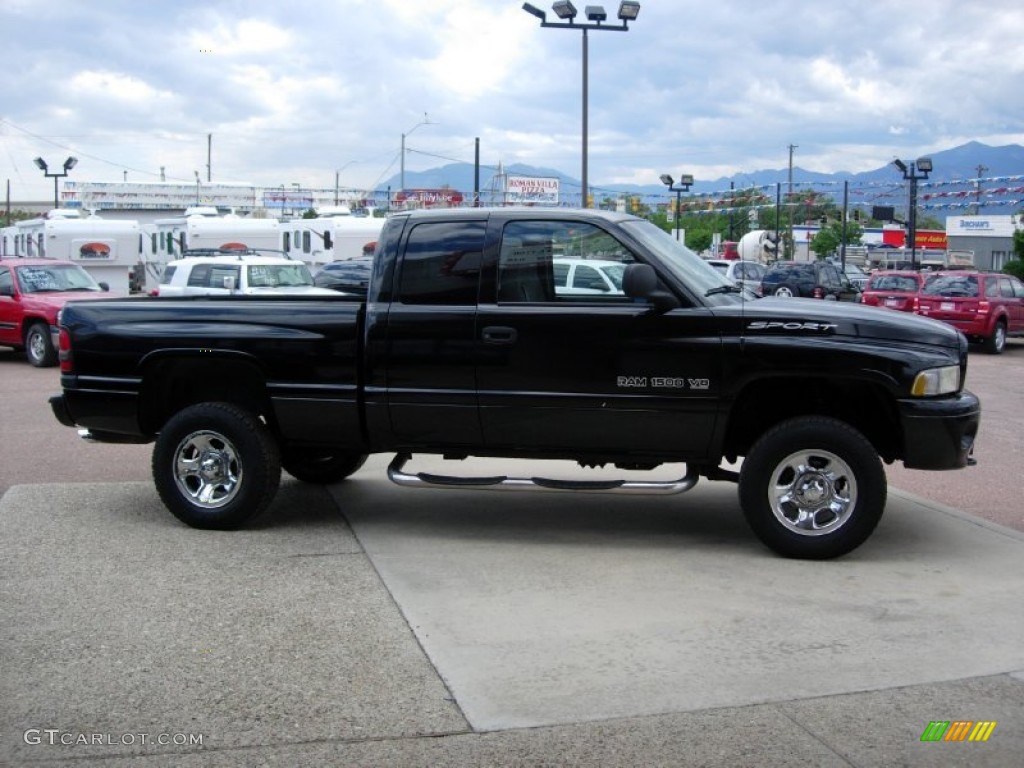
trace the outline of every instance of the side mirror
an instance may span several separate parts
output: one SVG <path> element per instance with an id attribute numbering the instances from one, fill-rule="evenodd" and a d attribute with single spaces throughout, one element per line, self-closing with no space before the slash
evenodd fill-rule
<path id="1" fill-rule="evenodd" d="M 625 295 L 635 300 L 649 302 L 658 312 L 667 312 L 680 306 L 678 299 L 666 291 L 660 290 L 657 275 L 653 268 L 647 264 L 634 263 L 627 266 L 623 276 L 622 286 Z"/>
<path id="2" fill-rule="evenodd" d="M 108 283 L 104 281 L 99 281 L 98 285 L 103 292 L 109 292 L 110 288 Z"/>
<path id="3" fill-rule="evenodd" d="M 223 278 L 223 287 L 231 292 L 235 291 L 236 287 L 236 278 L 233 276 L 227 276 Z"/>

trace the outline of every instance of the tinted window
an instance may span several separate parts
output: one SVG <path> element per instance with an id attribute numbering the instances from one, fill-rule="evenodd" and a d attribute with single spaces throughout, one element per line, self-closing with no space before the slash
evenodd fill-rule
<path id="1" fill-rule="evenodd" d="M 399 298 L 404 304 L 476 305 L 485 229 L 484 221 L 425 223 L 415 226 L 409 235 L 401 268 Z"/>
<path id="2" fill-rule="evenodd" d="M 176 270 L 176 266 L 170 265 L 164 268 L 164 270 L 162 275 L 160 279 L 160 284 L 165 285 L 169 284 Z"/>
<path id="3" fill-rule="evenodd" d="M 910 276 L 894 275 L 873 276 L 869 281 L 868 287 L 870 290 L 903 292 L 912 293 L 918 290 L 918 281 L 914 278 Z"/>
<path id="4" fill-rule="evenodd" d="M 555 284 L 558 286 L 565 286 L 568 279 L 569 265 L 564 263 L 558 263 L 553 266 L 554 272 Z"/>
<path id="5" fill-rule="evenodd" d="M 209 287 L 209 281 L 210 265 L 206 264 L 194 265 L 189 275 L 186 285 L 196 287 Z"/>
<path id="6" fill-rule="evenodd" d="M 599 272 L 594 268 L 584 265 L 578 265 L 573 276 L 573 287 L 605 290 L 606 286 Z"/>
<path id="7" fill-rule="evenodd" d="M 952 275 L 937 275 L 928 279 L 921 292 L 928 295 L 952 298 L 958 297 L 975 298 L 980 294 L 977 276 Z"/>

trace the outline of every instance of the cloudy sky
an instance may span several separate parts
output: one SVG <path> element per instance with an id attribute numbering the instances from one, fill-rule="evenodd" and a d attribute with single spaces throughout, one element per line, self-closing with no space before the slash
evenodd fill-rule
<path id="1" fill-rule="evenodd" d="M 401 136 L 406 132 L 406 171 L 472 160 L 477 136 L 483 165 L 523 162 L 580 176 L 581 32 L 542 28 L 517 0 L 357 0 L 146 2 L 135 0 L 0 0 L 6 70 L 0 90 L 0 181 L 9 180 L 12 199 L 46 199 L 54 186 L 32 162 L 37 155 L 58 169 L 69 154 L 80 158 L 72 178 L 85 181 L 157 181 L 163 166 L 168 180 L 206 179 L 207 135 L 212 135 L 212 179 L 333 188 L 337 171 L 343 186 L 373 188 L 399 171 Z M 862 171 L 975 140 L 995 145 L 1024 144 L 1024 4 L 1019 0 L 771 0 L 641 0 L 640 16 L 627 32 L 589 33 L 590 184 L 656 183 L 660 173 L 692 173 L 699 180 L 786 166 L 791 143 L 796 166 L 820 172 Z M 604 4 L 613 20 L 619 0 Z"/>

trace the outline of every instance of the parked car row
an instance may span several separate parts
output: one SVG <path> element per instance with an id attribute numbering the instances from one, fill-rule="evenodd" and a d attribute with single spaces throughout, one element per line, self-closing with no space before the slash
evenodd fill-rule
<path id="1" fill-rule="evenodd" d="M 947 322 L 961 330 L 970 341 L 982 344 L 989 353 L 998 354 L 1003 351 L 1008 337 L 1024 336 L 1024 283 L 1010 275 L 972 270 L 941 271 L 931 273 L 909 270 L 881 271 L 872 274 L 863 296 L 863 303 L 890 309 L 911 312 Z"/>
<path id="2" fill-rule="evenodd" d="M 981 344 L 990 354 L 1002 353 L 1008 337 L 1024 337 L 1024 282 L 1011 275 L 975 270 L 950 270 L 931 272 L 916 270 L 883 270 L 867 273 L 855 265 L 847 264 L 844 272 L 840 265 L 828 260 L 804 262 L 778 261 L 766 266 L 752 262 L 711 259 L 709 263 L 739 285 L 750 288 L 759 296 L 794 297 L 862 302 L 867 305 L 919 314 L 948 323 L 959 329 L 973 343 Z"/>

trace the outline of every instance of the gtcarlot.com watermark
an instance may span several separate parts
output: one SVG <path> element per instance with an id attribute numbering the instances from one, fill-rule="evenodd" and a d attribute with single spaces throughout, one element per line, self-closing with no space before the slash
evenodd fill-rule
<path id="1" fill-rule="evenodd" d="M 23 741 L 29 745 L 70 746 L 143 746 L 151 745 L 162 746 L 203 746 L 204 734 L 190 733 L 160 733 L 156 734 L 141 732 L 107 733 L 94 733 L 67 731 L 50 728 L 29 728 L 23 734 Z"/>

